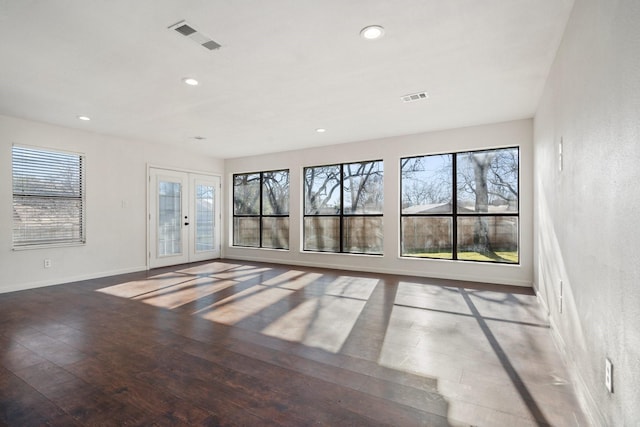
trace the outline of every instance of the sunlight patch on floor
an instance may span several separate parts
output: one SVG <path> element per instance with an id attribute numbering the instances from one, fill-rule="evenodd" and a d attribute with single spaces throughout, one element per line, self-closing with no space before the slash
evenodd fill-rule
<path id="1" fill-rule="evenodd" d="M 141 301 L 147 304 L 170 309 L 174 309 L 196 301 L 227 288 L 235 286 L 238 282 L 231 280 L 221 280 L 205 278 L 199 278 L 174 286 L 169 289 L 163 289 L 144 295 L 133 298 Z"/>
<path id="2" fill-rule="evenodd" d="M 264 285 L 277 287 L 296 291 L 304 288 L 321 278 L 323 274 L 315 273 L 309 273 L 295 270 L 291 270 L 287 272 L 262 282 Z"/>
<path id="3" fill-rule="evenodd" d="M 327 295 L 346 297 L 365 300 L 368 300 L 379 281 L 378 279 L 365 279 L 358 277 L 340 276 L 332 281 L 326 288 L 324 293 Z"/>
<path id="4" fill-rule="evenodd" d="M 323 288 L 324 295 L 309 299 L 289 310 L 262 330 L 263 334 L 273 337 L 300 343 L 334 353 L 339 352 L 349 335 L 378 281 L 374 279 L 366 279 L 341 276 L 328 283 L 316 284 Z"/>
<path id="5" fill-rule="evenodd" d="M 301 304 L 270 324 L 269 326 L 262 330 L 263 334 L 277 338 L 297 342 L 334 353 L 339 351 L 349 335 L 366 303 L 364 300 L 347 299 L 333 296 L 325 295 Z M 292 329 L 291 324 L 296 325 Z"/>
<path id="6" fill-rule="evenodd" d="M 294 291 L 260 285 L 256 285 L 215 303 L 205 310 L 201 310 L 198 314 L 202 318 L 229 325 L 233 325 L 251 316 L 256 314 L 292 294 Z"/>
<path id="7" fill-rule="evenodd" d="M 133 298 L 153 292 L 158 290 L 175 286 L 192 281 L 196 277 L 188 275 L 172 272 L 141 280 L 122 283 L 97 290 L 97 291 L 115 296 L 126 298 Z"/>

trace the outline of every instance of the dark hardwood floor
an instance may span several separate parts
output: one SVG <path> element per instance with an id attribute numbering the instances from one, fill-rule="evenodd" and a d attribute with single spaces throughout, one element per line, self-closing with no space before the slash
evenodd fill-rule
<path id="1" fill-rule="evenodd" d="M 533 293 L 527 289 L 408 277 L 348 272 L 220 260 L 5 294 L 0 294 L 0 426 L 184 425 L 471 426 L 586 426 L 564 366 L 551 340 L 550 330 Z"/>

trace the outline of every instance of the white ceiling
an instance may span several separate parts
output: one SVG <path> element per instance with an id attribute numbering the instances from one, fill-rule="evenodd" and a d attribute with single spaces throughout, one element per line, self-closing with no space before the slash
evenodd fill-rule
<path id="1" fill-rule="evenodd" d="M 532 117 L 574 0 L 211 0 L 0 0 L 0 114 L 9 115 L 138 140 L 171 144 L 223 158 L 257 154 Z M 212 52 L 167 28 L 182 19 L 223 46 Z M 359 30 L 370 24 L 382 25 L 386 31 L 384 38 L 372 42 L 359 38 Z M 429 100 L 403 104 L 400 96 L 419 91 L 429 92 Z M 201 85 L 192 88 L 181 82 L 187 76 L 197 77 Z M 88 123 L 77 120 L 78 114 L 92 117 Z M 316 133 L 315 128 L 327 128 L 327 133 Z M 207 137 L 198 142 L 193 136 Z"/>

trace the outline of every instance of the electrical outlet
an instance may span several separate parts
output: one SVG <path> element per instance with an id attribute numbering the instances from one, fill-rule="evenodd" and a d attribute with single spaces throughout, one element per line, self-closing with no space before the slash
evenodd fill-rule
<path id="1" fill-rule="evenodd" d="M 605 385 L 609 393 L 613 393 L 613 367 L 612 363 L 610 359 L 606 358 L 605 361 Z"/>
<path id="2" fill-rule="evenodd" d="M 564 162 L 563 155 L 563 137 L 560 137 L 560 140 L 558 146 L 558 169 L 561 173 L 563 170 L 563 160 Z"/>
<path id="3" fill-rule="evenodd" d="M 52 262 L 51 259 L 44 259 L 44 268 L 50 268 L 52 266 Z"/>

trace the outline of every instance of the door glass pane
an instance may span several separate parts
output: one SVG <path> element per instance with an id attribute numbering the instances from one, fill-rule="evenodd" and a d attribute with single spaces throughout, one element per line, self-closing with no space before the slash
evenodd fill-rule
<path id="1" fill-rule="evenodd" d="M 196 184 L 196 198 L 195 203 L 196 207 L 195 218 L 196 223 L 195 236 L 195 252 L 210 251 L 214 249 L 214 229 L 215 207 L 214 202 L 215 190 L 214 186 L 210 185 Z"/>
<path id="2" fill-rule="evenodd" d="M 158 256 L 178 255 L 182 253 L 181 229 L 181 207 L 182 185 L 178 182 L 174 182 L 160 181 L 158 188 L 158 221 L 157 240 Z"/>

